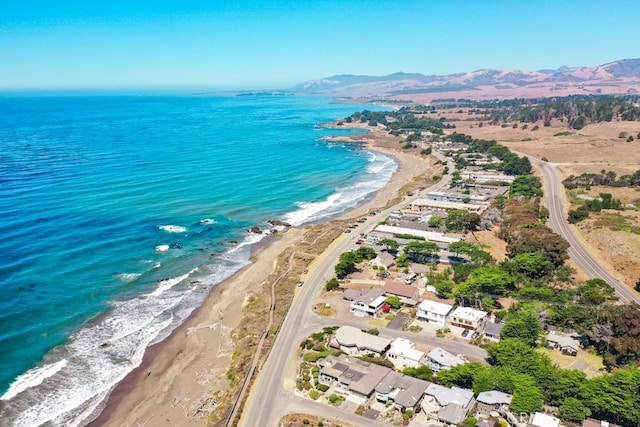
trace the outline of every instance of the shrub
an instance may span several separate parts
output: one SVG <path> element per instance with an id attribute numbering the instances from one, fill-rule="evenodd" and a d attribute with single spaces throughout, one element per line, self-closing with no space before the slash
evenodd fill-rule
<path id="1" fill-rule="evenodd" d="M 537 125 L 535 125 L 532 129 L 532 131 L 536 131 L 539 130 L 539 126 Z"/>
<path id="2" fill-rule="evenodd" d="M 309 397 L 314 400 L 316 400 L 320 397 L 321 393 L 319 391 L 315 390 L 311 390 L 309 393 Z"/>
<path id="3" fill-rule="evenodd" d="M 303 426 L 304 425 L 308 425 L 310 424 L 310 420 L 306 418 L 305 417 L 302 421 Z"/>
<path id="4" fill-rule="evenodd" d="M 339 287 L 339 283 L 337 279 L 337 278 L 334 277 L 327 282 L 325 286 L 326 291 L 331 291 Z"/>
<path id="5" fill-rule="evenodd" d="M 325 384 L 320 383 L 316 385 L 316 389 L 324 393 L 325 392 L 330 388 L 329 386 Z"/>
<path id="6" fill-rule="evenodd" d="M 344 397 L 338 395 L 334 393 L 328 397 L 328 399 L 329 403 L 333 405 L 340 405 L 341 402 L 345 400 Z"/>

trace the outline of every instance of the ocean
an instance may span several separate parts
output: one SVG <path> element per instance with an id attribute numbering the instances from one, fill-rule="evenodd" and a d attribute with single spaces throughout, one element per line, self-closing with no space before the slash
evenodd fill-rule
<path id="1" fill-rule="evenodd" d="M 383 107 L 336 104 L 325 98 L 282 96 L 205 97 L 201 96 L 0 97 L 0 398 L 0 425 L 23 426 L 49 425 L 54 426 L 81 425 L 119 380 L 140 364 L 146 347 L 165 338 L 201 304 L 211 288 L 247 264 L 252 250 L 265 235 L 248 233 L 250 227 L 270 228 L 268 221 L 277 218 L 296 226 L 329 219 L 367 199 L 387 182 L 398 165 L 389 157 L 360 149 L 360 145 L 325 142 L 322 137 L 358 133 L 352 129 L 329 129 L 318 125 L 364 109 L 379 110 Z"/>

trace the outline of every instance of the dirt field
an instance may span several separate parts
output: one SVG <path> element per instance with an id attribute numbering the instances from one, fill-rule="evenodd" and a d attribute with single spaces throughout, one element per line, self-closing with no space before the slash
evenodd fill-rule
<path id="1" fill-rule="evenodd" d="M 572 174 L 597 173 L 603 169 L 615 171 L 618 175 L 630 174 L 640 169 L 640 141 L 636 138 L 640 128 L 640 122 L 614 122 L 589 125 L 579 131 L 558 127 L 562 124 L 544 128 L 540 122 L 536 131 L 531 130 L 534 125 L 529 123 L 526 130 L 521 129 L 522 124 L 518 124 L 518 128 L 485 125 L 478 127 L 479 121 L 469 119 L 475 116 L 450 110 L 440 113 L 444 116 L 458 118 L 462 121 L 456 121 L 456 131 L 485 139 L 494 139 L 515 151 L 532 155 L 539 158 L 545 157 L 552 162 L 559 163 L 558 169 L 563 179 Z M 589 219 L 578 224 L 575 228 L 603 262 L 610 265 L 625 282 L 633 286 L 640 277 L 640 234 L 637 234 L 640 227 L 640 212 L 627 210 L 616 216 L 609 214 L 592 214 Z M 610 193 L 625 204 L 630 203 L 640 207 L 640 189 L 630 188 L 599 187 L 594 186 L 589 190 L 573 190 L 567 193 L 568 199 L 573 201 L 579 193 L 596 198 L 600 192 Z M 621 131 L 634 136 L 634 142 L 626 142 L 626 138 L 619 138 Z M 579 272 L 574 279 L 581 281 L 587 278 Z M 496 244 L 487 241 L 488 245 L 492 247 Z M 484 235 L 481 240 L 488 238 Z"/>

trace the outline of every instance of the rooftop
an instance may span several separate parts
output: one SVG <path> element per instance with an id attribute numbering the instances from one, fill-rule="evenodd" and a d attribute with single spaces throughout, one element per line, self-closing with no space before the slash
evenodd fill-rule
<path id="1" fill-rule="evenodd" d="M 394 371 L 391 371 L 375 388 L 376 392 L 383 394 L 395 394 L 394 401 L 399 405 L 407 408 L 414 407 L 424 393 L 430 383 L 426 381 L 404 375 Z"/>
<path id="2" fill-rule="evenodd" d="M 368 305 L 377 299 L 384 294 L 383 290 L 379 288 L 371 288 L 373 289 L 366 290 L 361 293 L 355 300 L 359 302 L 361 302 Z"/>
<path id="3" fill-rule="evenodd" d="M 448 304 L 434 301 L 425 300 L 418 305 L 418 308 L 426 312 L 430 312 L 441 315 L 446 316 L 453 309 L 453 305 Z"/>
<path id="4" fill-rule="evenodd" d="M 557 343 L 563 347 L 571 347 L 577 350 L 580 348 L 580 340 L 572 336 L 560 335 L 550 332 L 547 335 L 547 340 L 553 342 Z"/>
<path id="5" fill-rule="evenodd" d="M 375 364 L 364 362 L 358 359 L 349 358 L 342 354 L 340 357 L 327 358 L 326 364 L 321 370 L 322 375 L 329 375 L 337 379 L 342 383 L 347 385 L 350 390 L 368 396 L 373 392 L 376 386 L 388 373 L 392 371 L 388 368 Z"/>
<path id="6" fill-rule="evenodd" d="M 446 243 L 450 243 L 462 240 L 458 237 L 445 236 L 444 233 L 421 230 L 403 227 L 398 227 L 386 225 L 377 225 L 376 230 L 382 233 L 393 234 L 405 234 L 422 237 L 429 241 Z"/>
<path id="7" fill-rule="evenodd" d="M 436 362 L 440 365 L 450 367 L 460 365 L 466 363 L 457 356 L 439 347 L 434 348 L 427 354 L 428 358 Z"/>
<path id="8" fill-rule="evenodd" d="M 440 409 L 437 414 L 439 420 L 451 424 L 457 425 L 461 423 L 465 419 L 467 412 L 465 408 L 458 404 L 452 403 Z"/>
<path id="9" fill-rule="evenodd" d="M 416 297 L 418 291 L 416 287 L 402 283 L 394 281 L 387 281 L 383 287 L 385 293 L 394 295 L 410 299 Z"/>
<path id="10" fill-rule="evenodd" d="M 386 350 L 390 343 L 391 340 L 366 333 L 357 328 L 350 326 L 342 326 L 335 332 L 335 338 L 339 345 L 347 347 L 356 347 L 359 349 L 368 349 L 378 353 L 382 353 Z"/>
<path id="11" fill-rule="evenodd" d="M 506 405 L 510 404 L 512 399 L 512 395 L 500 391 L 494 390 L 482 392 L 478 395 L 477 400 L 479 402 L 491 405 L 498 404 L 506 404 Z"/>
<path id="12" fill-rule="evenodd" d="M 445 406 L 454 403 L 466 408 L 474 397 L 473 391 L 464 389 L 457 387 L 448 388 L 444 386 L 432 383 L 428 385 L 425 394 L 434 397 L 440 406 Z"/>
<path id="13" fill-rule="evenodd" d="M 500 336 L 501 331 L 503 328 L 504 324 L 502 323 L 487 322 L 484 328 L 484 332 L 485 334 L 489 334 L 493 336 Z"/>
<path id="14" fill-rule="evenodd" d="M 483 311 L 474 309 L 469 307 L 457 307 L 452 314 L 452 317 L 455 317 L 476 322 L 486 317 L 488 313 Z"/>
<path id="15" fill-rule="evenodd" d="M 415 344 L 407 339 L 401 338 L 397 338 L 392 342 L 388 352 L 393 354 L 400 355 L 408 359 L 420 361 L 424 357 L 425 353 L 419 350 L 415 349 Z"/>
<path id="16" fill-rule="evenodd" d="M 536 412 L 533 416 L 530 425 L 533 427 L 559 427 L 561 421 L 557 418 L 543 413 Z"/>

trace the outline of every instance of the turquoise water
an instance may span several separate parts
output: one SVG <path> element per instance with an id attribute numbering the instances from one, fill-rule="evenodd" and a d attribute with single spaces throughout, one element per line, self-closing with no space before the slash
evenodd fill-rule
<path id="1" fill-rule="evenodd" d="M 356 132 L 348 129 L 329 129 L 316 126 L 370 106 L 331 104 L 325 98 L 259 97 L 108 97 L 0 98 L 0 331 L 0 424 L 31 426 L 49 422 L 53 425 L 74 425 L 89 414 L 119 380 L 139 364 L 146 346 L 165 337 L 199 305 L 212 287 L 248 263 L 250 251 L 263 236 L 246 232 L 252 226 L 268 228 L 267 220 L 281 219 L 297 225 L 329 218 L 353 206 L 383 186 L 397 167 L 389 157 L 360 150 L 357 146 L 324 142 L 321 137 Z"/>

